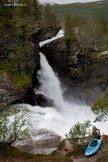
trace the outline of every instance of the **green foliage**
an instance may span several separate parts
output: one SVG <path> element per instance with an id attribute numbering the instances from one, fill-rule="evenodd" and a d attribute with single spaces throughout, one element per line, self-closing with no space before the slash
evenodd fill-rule
<path id="1" fill-rule="evenodd" d="M 75 126 L 71 128 L 69 132 L 68 138 L 74 140 L 72 139 L 84 138 L 88 133 L 87 129 L 91 126 L 90 121 L 86 121 L 83 123 L 79 123 L 78 121 L 78 123 L 74 125 Z"/>
<path id="2" fill-rule="evenodd" d="M 70 41 L 75 39 L 75 21 L 73 20 L 76 20 L 69 15 L 66 15 L 64 25 L 65 23 L 64 27 L 65 25 L 64 31 L 65 29 L 65 33 L 64 38 L 66 41 Z"/>
<path id="3" fill-rule="evenodd" d="M 36 155 L 31 153 L 25 152 L 23 150 L 23 152 L 14 147 L 10 146 L 9 147 L 5 146 L 1 146 L 3 147 L 0 147 L 0 156 L 1 154 L 3 158 L 4 156 L 6 161 L 7 159 L 7 161 L 12 159 L 12 161 L 18 159 L 22 160 L 23 158 L 23 161 L 32 162 L 43 162 L 52 161 L 57 162 L 55 161 L 59 162 L 57 161 L 73 162 L 73 160 L 69 159 L 71 158 L 58 156 L 44 155 L 36 154 Z"/>
<path id="4" fill-rule="evenodd" d="M 23 137 L 27 135 L 28 135 L 28 131 L 26 127 L 25 129 L 26 120 L 25 119 L 25 113 L 24 111 L 20 111 L 17 109 L 9 109 L 8 106 L 2 104 L 1 103 L 0 108 L 3 111 L 1 112 L 0 113 L 0 142 L 2 146 L 5 145 L 9 146 L 14 142 L 21 137 Z"/>
<path id="5" fill-rule="evenodd" d="M 86 121 L 83 123 L 79 123 L 79 122 L 74 125 L 75 126 L 71 128 L 68 134 L 66 134 L 66 136 L 73 146 L 73 149 L 72 154 L 75 154 L 79 152 L 83 152 L 87 143 L 89 139 L 90 138 L 86 138 L 87 135 L 90 135 L 90 132 L 88 132 L 89 127 L 91 126 L 90 121 Z"/>
<path id="6" fill-rule="evenodd" d="M 43 27 L 47 30 L 53 28 L 59 27 L 59 23 L 57 17 L 57 15 L 52 11 L 54 10 L 51 10 L 50 4 L 47 4 L 44 9 L 44 13 L 43 22 Z"/>
<path id="7" fill-rule="evenodd" d="M 108 112 L 108 90 L 106 90 L 104 94 L 100 97 L 96 99 L 95 100 L 91 108 L 92 108 L 92 110 L 97 116 L 96 117 L 96 121 L 101 121 L 105 120 L 103 121 L 107 120 Z"/>
<path id="8" fill-rule="evenodd" d="M 26 72 L 19 72 L 13 73 L 14 72 L 10 73 L 10 78 L 17 89 L 25 88 L 32 85 L 32 79 L 30 75 L 25 73 Z"/>
<path id="9" fill-rule="evenodd" d="M 91 33 L 93 38 L 95 39 L 99 39 L 104 35 L 107 30 L 107 25 L 105 20 L 104 17 L 100 17 L 96 18 L 98 17 L 93 17 L 92 20 L 91 24 L 90 22 L 91 29 Z"/>
<path id="10" fill-rule="evenodd" d="M 65 36 L 64 35 L 65 40 L 70 41 L 75 39 L 76 37 L 76 33 L 80 30 L 78 29 L 82 30 L 79 28 L 83 27 L 83 29 L 86 24 L 86 18 L 82 16 L 76 16 L 66 15 L 65 18 L 64 22 Z"/>
<path id="11" fill-rule="evenodd" d="M 105 19 L 107 22 L 108 24 L 108 2 L 100 3 L 94 2 L 90 2 L 92 3 L 75 3 L 62 5 L 56 4 L 58 5 L 52 5 L 51 7 L 56 14 L 57 12 L 58 17 L 61 22 L 61 24 L 63 24 L 65 15 L 78 16 L 82 16 L 87 17 L 85 18 L 89 21 L 91 20 L 93 15 L 97 16 L 95 17 L 101 17 L 99 16 L 105 17 Z"/>
<path id="12" fill-rule="evenodd" d="M 65 144 L 65 140 L 62 140 L 59 145 L 58 148 L 58 150 L 62 150 Z"/>
<path id="13" fill-rule="evenodd" d="M 102 41 L 101 48 L 102 51 L 108 50 L 108 31 L 102 36 L 101 41 Z"/>

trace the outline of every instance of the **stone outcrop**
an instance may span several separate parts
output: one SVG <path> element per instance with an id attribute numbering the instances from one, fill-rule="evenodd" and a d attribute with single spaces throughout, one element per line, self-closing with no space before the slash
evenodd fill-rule
<path id="1" fill-rule="evenodd" d="M 52 107 L 54 104 L 53 100 L 44 95 L 41 94 L 37 94 L 36 97 L 36 105 L 44 107 Z"/>
<path id="2" fill-rule="evenodd" d="M 26 94 L 22 96 L 23 97 L 19 100 L 15 100 L 17 101 L 12 102 L 12 104 L 21 103 L 29 104 L 33 106 L 38 105 L 36 106 L 47 107 L 52 107 L 54 105 L 54 101 L 46 96 L 42 94 L 36 94 L 33 87 L 29 87 L 31 88 L 28 88 Z"/>
<path id="3" fill-rule="evenodd" d="M 67 88 L 64 94 L 64 96 L 71 100 L 73 96 L 75 100 L 77 98 L 85 101 L 85 100 L 89 103 L 91 102 L 93 98 L 98 96 L 100 92 L 105 90 L 107 88 L 108 84 L 108 76 L 107 78 L 108 72 L 108 57 L 106 53 L 105 54 L 98 52 L 100 51 L 95 50 L 94 46 L 92 47 L 87 48 L 83 47 L 76 41 L 70 43 L 63 40 L 65 39 L 61 38 L 57 40 L 56 40 L 41 47 L 41 51 L 45 54 L 47 58 L 49 63 L 53 68 L 59 75 L 61 79 L 63 85 L 67 83 Z"/>
<path id="4" fill-rule="evenodd" d="M 54 29 L 47 29 L 49 30 L 37 29 L 39 30 L 35 31 L 34 32 L 31 36 L 32 40 L 34 44 L 38 41 L 39 42 L 49 39 L 53 37 L 57 34 L 60 29 L 61 28 L 56 28 Z"/>
<path id="5" fill-rule="evenodd" d="M 15 103 L 19 102 L 28 103 L 32 105 L 35 105 L 37 101 L 36 100 L 36 96 L 34 92 L 33 92 L 34 87 L 38 87 L 39 85 L 37 77 L 37 71 L 40 67 L 40 63 L 39 46 L 39 42 L 52 37 L 60 30 L 58 29 L 46 31 L 42 29 L 36 29 L 31 36 L 31 38 L 27 38 L 26 47 L 22 46 L 23 47 L 19 47 L 19 41 L 21 41 L 19 38 L 15 40 L 10 37 L 9 36 L 4 39 L 0 38 L 0 102 L 8 104 Z M 38 99 L 39 101 L 39 97 L 37 97 Z M 29 95 L 32 94 L 32 96 Z"/>
<path id="6" fill-rule="evenodd" d="M 36 141 L 30 138 L 24 140 L 18 141 L 16 141 L 13 145 L 19 149 L 23 151 L 27 151 L 27 152 L 35 154 L 47 154 L 45 155 L 51 154 L 51 152 L 55 150 L 55 148 L 56 150 L 59 144 L 60 144 L 60 140 L 61 140 L 60 136 L 55 135 L 51 134 L 50 133 L 50 137 L 49 135 L 48 137 L 44 139 L 36 140 Z"/>
<path id="7" fill-rule="evenodd" d="M 5 104 L 11 103 L 16 100 L 18 100 L 22 97 L 25 92 L 26 94 L 26 87 L 24 90 L 24 88 L 17 91 L 17 89 L 15 88 L 13 83 L 6 72 L 2 72 L 4 73 L 0 74 L 0 101 Z"/>

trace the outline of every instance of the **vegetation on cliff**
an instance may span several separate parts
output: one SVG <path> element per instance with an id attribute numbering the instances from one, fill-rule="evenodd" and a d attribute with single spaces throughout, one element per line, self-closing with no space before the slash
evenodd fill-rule
<path id="1" fill-rule="evenodd" d="M 87 20 L 91 20 L 92 16 L 95 15 L 97 17 L 104 17 L 108 24 L 108 11 L 107 7 L 108 9 L 108 4 L 107 0 L 105 2 L 104 0 L 102 1 L 93 2 L 87 3 L 80 3 L 64 4 L 59 4 L 51 5 L 52 10 L 56 13 L 57 13 L 58 17 L 61 22 L 61 24 L 63 24 L 65 15 L 77 16 L 81 16 L 81 15 L 87 18 Z"/>
<path id="2" fill-rule="evenodd" d="M 6 105 L 2 104 L 0 104 L 0 111 L 2 111 L 2 113 L 0 113 L 0 148 L 3 147 L 7 146 L 11 146 L 16 140 L 27 136 L 28 135 L 28 131 L 26 127 L 24 126 L 27 125 L 27 122 L 25 118 L 25 112 L 17 109 L 14 109 L 10 108 Z"/>
<path id="3" fill-rule="evenodd" d="M 85 149 L 90 139 L 90 134 L 89 129 L 91 125 L 91 122 L 90 121 L 86 121 L 83 123 L 79 123 L 79 122 L 74 125 L 70 130 L 68 134 L 66 134 L 66 136 L 69 141 L 72 145 L 72 149 L 73 148 L 71 152 L 68 154 L 66 155 L 69 156 L 80 154 L 84 154 Z"/>
<path id="4" fill-rule="evenodd" d="M 41 29 L 46 30 L 52 30 L 59 26 L 57 24 L 58 22 L 54 12 L 52 12 L 50 8 L 46 6 L 45 14 L 42 15 L 41 8 L 38 0 L 29 1 L 31 0 L 10 1 L 6 0 L 4 3 L 4 0 L 0 1 L 0 79 L 2 82 L 8 78 L 8 88 L 5 88 L 5 84 L 0 84 L 0 89 L 5 89 L 7 90 L 2 91 L 0 95 L 1 99 L 3 95 L 6 99 L 7 97 L 7 92 L 6 92 L 9 88 L 9 83 L 11 83 L 11 85 L 16 93 L 21 92 L 26 93 L 26 89 L 29 87 L 32 87 L 32 76 L 34 72 L 35 71 L 39 68 L 40 64 L 39 59 L 40 61 L 39 54 L 39 47 L 38 42 L 39 44 L 38 35 L 35 41 L 35 43 L 33 42 L 32 37 L 33 33 L 37 33 Z M 4 76 L 8 76 L 6 77 L 4 79 Z M 11 94 L 11 89 L 10 92 Z"/>
<path id="5" fill-rule="evenodd" d="M 65 35 L 64 39 L 67 41 L 74 41 L 76 40 L 79 44 L 81 48 L 86 48 L 84 49 L 91 48 L 92 48 L 93 45 L 95 45 L 95 49 L 96 51 L 100 50 L 104 50 L 104 46 L 106 51 L 106 46 L 108 50 L 107 41 L 107 39 L 106 39 L 108 35 L 107 36 L 108 31 L 107 27 L 107 23 L 104 18 L 105 17 L 100 17 L 96 18 L 94 15 L 89 23 L 86 18 L 81 16 L 75 16 L 67 15 L 65 18 L 64 27 L 65 31 Z"/>
<path id="6" fill-rule="evenodd" d="M 96 99 L 95 100 L 92 106 L 92 111 L 97 115 L 96 120 L 97 121 L 106 121 L 108 116 L 108 88 L 104 93 L 103 95 Z"/>
<path id="7" fill-rule="evenodd" d="M 60 25 L 56 14 L 52 11 L 51 6 L 50 4 L 46 4 L 44 9 L 43 20 L 43 26 L 45 29 L 46 30 L 52 29 L 52 31 L 55 27 L 56 28 L 60 27 Z"/>

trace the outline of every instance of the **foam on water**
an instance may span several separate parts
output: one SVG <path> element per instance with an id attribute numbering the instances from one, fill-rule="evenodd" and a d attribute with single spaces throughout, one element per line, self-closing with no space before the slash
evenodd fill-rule
<path id="1" fill-rule="evenodd" d="M 48 107 L 42 108 L 44 107 L 25 105 L 21 105 L 21 107 L 28 109 L 27 117 L 30 121 L 32 125 L 29 128 L 31 132 L 32 137 L 36 139 L 43 138 L 47 138 L 48 134 L 48 132 L 51 132 L 59 135 L 63 137 L 64 138 L 66 133 L 68 133 L 71 127 L 77 122 L 82 122 L 86 120 L 90 120 L 92 121 L 92 123 L 95 118 L 95 116 L 91 111 L 90 107 L 85 105 L 77 105 L 79 104 L 73 102 L 69 103 L 68 101 L 64 101 L 62 93 L 62 89 L 60 85 L 60 82 L 57 75 L 56 76 L 54 72 L 48 63 L 45 56 L 41 53 L 40 54 L 41 59 L 40 61 L 41 65 L 41 69 L 38 72 L 38 77 L 41 85 L 39 89 L 35 91 L 40 93 L 40 92 L 45 95 L 52 99 L 53 99 L 54 103 L 55 103 L 55 107 Z M 107 128 L 108 122 L 104 123 L 99 123 L 99 122 L 95 124 L 97 127 L 101 129 L 101 133 L 108 133 Z M 63 32 L 61 29 L 60 31 L 55 38 L 54 36 L 52 39 L 41 42 L 40 45 L 41 46 L 45 44 L 63 36 Z"/>

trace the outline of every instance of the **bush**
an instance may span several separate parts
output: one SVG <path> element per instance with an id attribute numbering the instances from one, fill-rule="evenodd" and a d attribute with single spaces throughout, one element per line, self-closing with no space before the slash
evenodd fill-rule
<path id="1" fill-rule="evenodd" d="M 72 143 L 74 150 L 72 151 L 75 155 L 77 151 L 79 153 L 80 150 L 81 154 L 85 149 L 85 147 L 88 142 L 89 138 L 88 138 L 90 134 L 90 131 L 89 133 L 88 129 L 91 125 L 89 120 L 87 121 L 86 121 L 83 123 L 79 123 L 79 122 L 74 125 L 75 126 L 71 128 L 69 132 L 66 136 L 71 143 Z"/>
<path id="2" fill-rule="evenodd" d="M 96 115 L 96 121 L 106 121 L 108 116 L 108 89 L 107 89 L 102 96 L 94 100 L 94 102 L 91 108 L 92 108 L 92 110 Z"/>
<path id="3" fill-rule="evenodd" d="M 28 135 L 28 131 L 26 127 L 25 129 L 26 122 L 25 117 L 25 112 L 23 111 L 21 111 L 17 109 L 8 108 L 8 106 L 1 104 L 0 105 L 0 111 L 1 109 L 0 116 L 0 146 L 6 145 L 10 146 L 13 143 L 18 139 L 21 137 L 23 137 L 27 135 Z"/>

